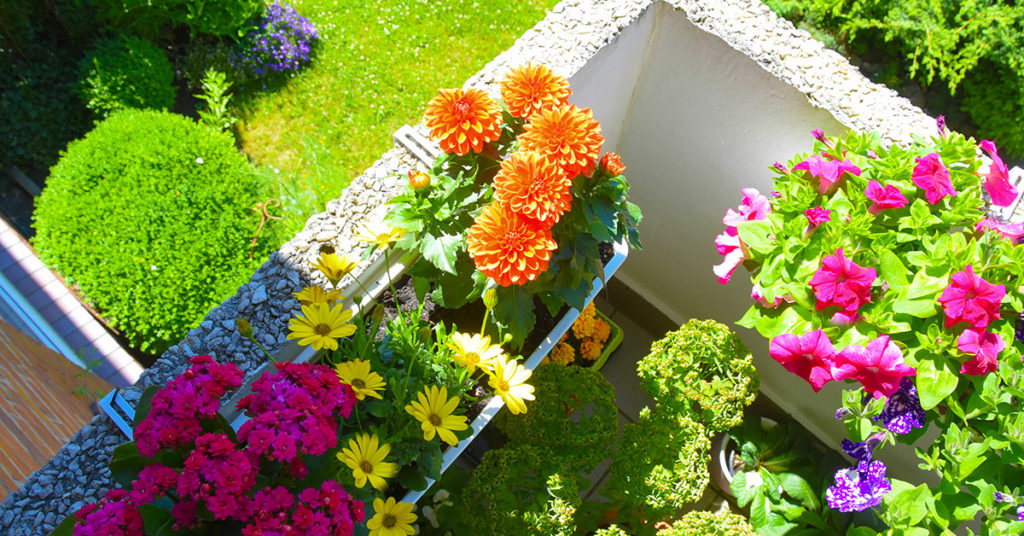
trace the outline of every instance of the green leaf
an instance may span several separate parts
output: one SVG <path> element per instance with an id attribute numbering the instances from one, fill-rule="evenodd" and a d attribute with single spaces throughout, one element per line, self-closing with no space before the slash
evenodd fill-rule
<path id="1" fill-rule="evenodd" d="M 533 328 L 536 322 L 536 318 L 533 311 L 532 297 L 521 286 L 515 285 L 497 288 L 498 301 L 493 311 L 495 320 L 501 323 L 513 337 L 513 344 L 520 348 L 526 336 Z"/>
<path id="2" fill-rule="evenodd" d="M 160 536 L 168 534 L 174 534 L 171 527 L 174 523 L 174 519 L 169 511 L 150 504 L 144 504 L 138 508 L 143 518 L 145 533 L 156 536 Z"/>
<path id="3" fill-rule="evenodd" d="M 925 299 L 907 300 L 899 300 L 893 303 L 892 308 L 895 313 L 906 314 L 919 318 L 927 319 L 933 316 L 937 313 L 937 300 L 930 298 Z"/>
<path id="4" fill-rule="evenodd" d="M 890 288 L 900 290 L 908 285 L 907 275 L 908 271 L 906 267 L 894 253 L 890 250 L 884 250 L 879 255 L 879 277 L 888 284 Z"/>
<path id="5" fill-rule="evenodd" d="M 397 477 L 398 482 L 407 489 L 417 491 L 425 489 L 427 486 L 427 481 L 422 471 L 415 465 L 407 465 L 401 469 Z"/>
<path id="6" fill-rule="evenodd" d="M 137 477 L 140 471 L 151 462 L 141 456 L 135 443 L 129 442 L 116 447 L 114 450 L 112 459 L 109 465 L 113 477 L 124 489 L 131 489 L 131 484 Z"/>
<path id="7" fill-rule="evenodd" d="M 739 471 L 734 475 L 733 479 L 730 483 L 730 489 L 736 498 L 738 506 L 745 507 L 752 501 L 757 492 L 755 487 L 748 487 L 747 482 L 747 473 L 743 471 Z"/>
<path id="8" fill-rule="evenodd" d="M 144 389 L 136 405 L 132 425 L 133 430 L 137 427 L 140 422 L 147 416 L 151 410 L 151 402 L 153 397 L 159 389 L 159 387 L 155 385 L 150 385 Z"/>
<path id="9" fill-rule="evenodd" d="M 923 269 L 916 273 L 912 282 L 904 291 L 902 297 L 908 299 L 929 298 L 936 301 L 939 293 L 948 286 L 948 276 L 938 277 L 938 278 L 927 275 Z"/>
<path id="10" fill-rule="evenodd" d="M 421 252 L 423 256 L 439 269 L 445 272 L 452 274 L 456 273 L 455 265 L 458 254 L 464 242 L 462 237 L 458 235 L 446 234 L 436 237 L 429 234 L 423 234 L 421 242 Z"/>
<path id="11" fill-rule="evenodd" d="M 899 480 L 893 479 L 892 483 L 893 489 L 884 499 L 889 515 L 898 521 L 900 525 L 911 526 L 918 524 L 928 513 L 927 503 L 932 500 L 932 495 L 926 484 L 922 484 L 916 487 L 909 487 L 909 484 Z"/>
<path id="12" fill-rule="evenodd" d="M 931 354 L 920 359 L 917 369 L 916 381 L 922 407 L 925 411 L 933 408 L 956 389 L 958 382 L 958 375 L 948 368 L 948 359 L 942 356 Z"/>
<path id="13" fill-rule="evenodd" d="M 739 237 L 749 249 L 762 255 L 766 255 L 776 248 L 776 243 L 771 237 L 774 230 L 770 221 L 766 219 L 764 220 L 745 221 L 740 223 L 737 227 Z"/>
<path id="14" fill-rule="evenodd" d="M 798 501 L 808 510 L 816 511 L 820 508 L 820 504 L 818 496 L 813 487 L 801 476 L 795 473 L 785 472 L 779 475 L 782 486 L 785 492 Z"/>

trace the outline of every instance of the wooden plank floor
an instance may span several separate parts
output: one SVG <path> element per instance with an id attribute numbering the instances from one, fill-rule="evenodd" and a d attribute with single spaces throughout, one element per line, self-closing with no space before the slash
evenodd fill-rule
<path id="1" fill-rule="evenodd" d="M 111 389 L 110 385 L 91 374 L 76 378 L 83 371 L 65 358 L 0 319 L 0 501 L 19 488 L 30 474 L 45 464 L 92 416 L 90 405 L 93 399 L 88 395 L 76 397 L 75 388 L 83 387 L 92 392 L 105 393 Z"/>

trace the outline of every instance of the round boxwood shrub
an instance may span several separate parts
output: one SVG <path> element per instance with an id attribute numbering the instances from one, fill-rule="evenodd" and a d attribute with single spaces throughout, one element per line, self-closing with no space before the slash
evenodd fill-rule
<path id="1" fill-rule="evenodd" d="M 134 37 L 123 35 L 117 38 L 99 40 L 82 61 L 80 66 L 81 78 L 79 85 L 79 93 L 84 103 L 99 118 L 104 118 L 115 111 L 128 108 L 166 110 L 174 104 L 173 69 L 165 54 L 152 42 Z"/>
<path id="2" fill-rule="evenodd" d="M 36 235 L 33 242 L 43 260 L 81 290 L 97 310 L 137 348 L 147 353 L 160 353 L 198 323 L 211 308 L 233 294 L 253 273 L 259 262 L 248 260 L 251 239 L 259 218 L 250 208 L 264 198 L 264 185 L 252 173 L 244 156 L 235 149 L 231 136 L 199 125 L 184 117 L 164 112 L 128 110 L 113 114 L 82 139 L 72 142 L 52 172 L 38 201 L 35 216 Z M 256 260 L 268 253 L 265 245 Z"/>
<path id="3" fill-rule="evenodd" d="M 759 381 L 752 357 L 740 338 L 726 326 L 712 320 L 691 320 L 676 331 L 668 333 L 661 339 L 653 343 L 649 354 L 638 363 L 637 371 L 643 387 L 651 397 L 675 411 L 701 422 L 712 432 L 724 431 L 741 423 L 744 408 L 753 402 L 757 393 Z"/>

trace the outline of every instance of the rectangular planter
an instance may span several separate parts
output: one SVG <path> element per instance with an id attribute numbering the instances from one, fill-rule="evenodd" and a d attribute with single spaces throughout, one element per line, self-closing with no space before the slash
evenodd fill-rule
<path id="1" fill-rule="evenodd" d="M 398 278 L 413 261 L 415 256 L 406 255 L 387 266 L 382 255 L 364 271 L 362 275 L 370 275 L 374 283 L 366 286 L 370 294 L 363 296 L 360 305 L 363 311 L 388 284 L 389 278 Z M 504 399 L 495 395 L 470 424 L 472 435 L 446 450 L 442 456 L 442 475 L 474 440 L 504 405 Z M 526 359 L 524 366 L 530 370 L 534 370 L 580 315 L 580 311 L 571 307 L 532 354 Z M 129 404 L 114 390 L 100 401 L 100 405 L 127 438 L 132 439 L 131 423 L 134 417 L 134 408 Z M 251 382 L 260 377 L 265 369 L 271 365 L 267 363 L 223 405 L 222 413 L 236 431 L 248 418 L 236 409 L 237 400 L 249 393 Z M 623 241 L 613 245 L 614 255 L 604 267 L 606 280 L 614 275 L 628 255 L 628 245 Z M 280 361 L 307 362 L 318 353 L 310 347 L 304 347 L 299 352 L 294 351 L 297 345 L 287 346 L 276 358 Z M 415 504 L 435 482 L 428 478 L 427 488 L 420 491 L 410 491 L 401 500 Z M 604 280 L 595 279 L 586 303 L 590 303 L 604 286 Z M 354 282 L 341 292 L 345 295 L 359 295 L 361 291 Z M 610 342 L 607 348 L 614 349 L 614 345 Z M 602 361 L 608 358 L 604 355 Z"/>

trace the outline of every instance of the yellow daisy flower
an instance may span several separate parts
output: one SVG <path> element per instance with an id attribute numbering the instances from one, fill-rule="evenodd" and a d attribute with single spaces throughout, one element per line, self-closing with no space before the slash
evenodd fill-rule
<path id="1" fill-rule="evenodd" d="M 341 279 L 355 269 L 358 264 L 358 260 L 353 260 L 345 255 L 339 256 L 334 253 L 321 253 L 319 260 L 312 265 L 319 270 L 331 281 L 332 285 L 336 286 Z"/>
<path id="2" fill-rule="evenodd" d="M 527 409 L 524 400 L 534 400 L 534 387 L 524 382 L 531 376 L 531 371 L 522 366 L 519 362 L 513 359 L 507 360 L 502 354 L 493 363 L 493 371 L 489 371 L 489 385 L 494 390 L 495 394 L 502 397 L 509 409 L 514 414 L 526 413 Z"/>
<path id="3" fill-rule="evenodd" d="M 409 503 L 397 502 L 392 496 L 385 501 L 379 498 L 374 499 L 373 507 L 375 512 L 373 517 L 368 520 L 367 525 L 370 536 L 412 536 L 416 531 L 412 526 L 418 517 L 413 513 L 415 506 Z"/>
<path id="4" fill-rule="evenodd" d="M 424 392 L 417 393 L 417 400 L 406 406 L 404 410 L 421 422 L 421 426 L 426 441 L 431 441 L 436 433 L 445 442 L 454 446 L 459 441 L 453 432 L 468 429 L 467 418 L 461 415 L 451 415 L 457 406 L 459 401 L 458 397 L 447 398 L 447 387 L 427 386 Z"/>
<path id="5" fill-rule="evenodd" d="M 301 306 L 302 316 L 296 315 L 290 321 L 288 339 L 299 339 L 299 344 L 306 346 L 311 344 L 315 351 L 327 348 L 335 351 L 338 347 L 337 339 L 350 336 L 355 332 L 356 328 L 353 324 L 347 322 L 353 317 L 353 312 L 338 305 L 331 306 L 325 303 L 306 305 Z"/>
<path id="6" fill-rule="evenodd" d="M 302 305 L 309 305 L 321 303 L 331 304 L 344 298 L 338 290 L 327 291 L 318 286 L 307 286 L 301 292 L 293 293 Z"/>
<path id="7" fill-rule="evenodd" d="M 358 400 L 363 400 L 367 395 L 378 399 L 382 399 L 381 395 L 377 392 L 381 390 L 386 386 L 381 376 L 371 370 L 369 361 L 356 359 L 348 362 L 338 363 L 335 367 L 336 373 L 342 383 L 350 386 L 356 394 Z"/>
<path id="8" fill-rule="evenodd" d="M 395 227 L 376 226 L 378 228 L 372 228 L 365 225 L 362 234 L 356 236 L 357 239 L 374 245 L 382 251 L 387 249 L 399 239 L 407 230 Z"/>
<path id="9" fill-rule="evenodd" d="M 455 360 L 466 368 L 470 374 L 478 367 L 486 370 L 491 368 L 493 360 L 502 355 L 503 351 L 499 345 L 492 345 L 488 336 L 457 332 L 452 335 L 451 341 L 447 344 L 455 353 Z"/>
<path id="10" fill-rule="evenodd" d="M 398 464 L 383 461 L 390 452 L 391 448 L 388 444 L 379 444 L 379 439 L 376 435 L 364 434 L 359 434 L 353 439 L 349 439 L 348 447 L 343 448 L 341 452 L 337 454 L 338 459 L 352 470 L 356 486 L 362 488 L 369 481 L 372 487 L 380 491 L 386 490 L 388 486 L 385 479 L 393 477 L 398 473 L 399 468 Z"/>

